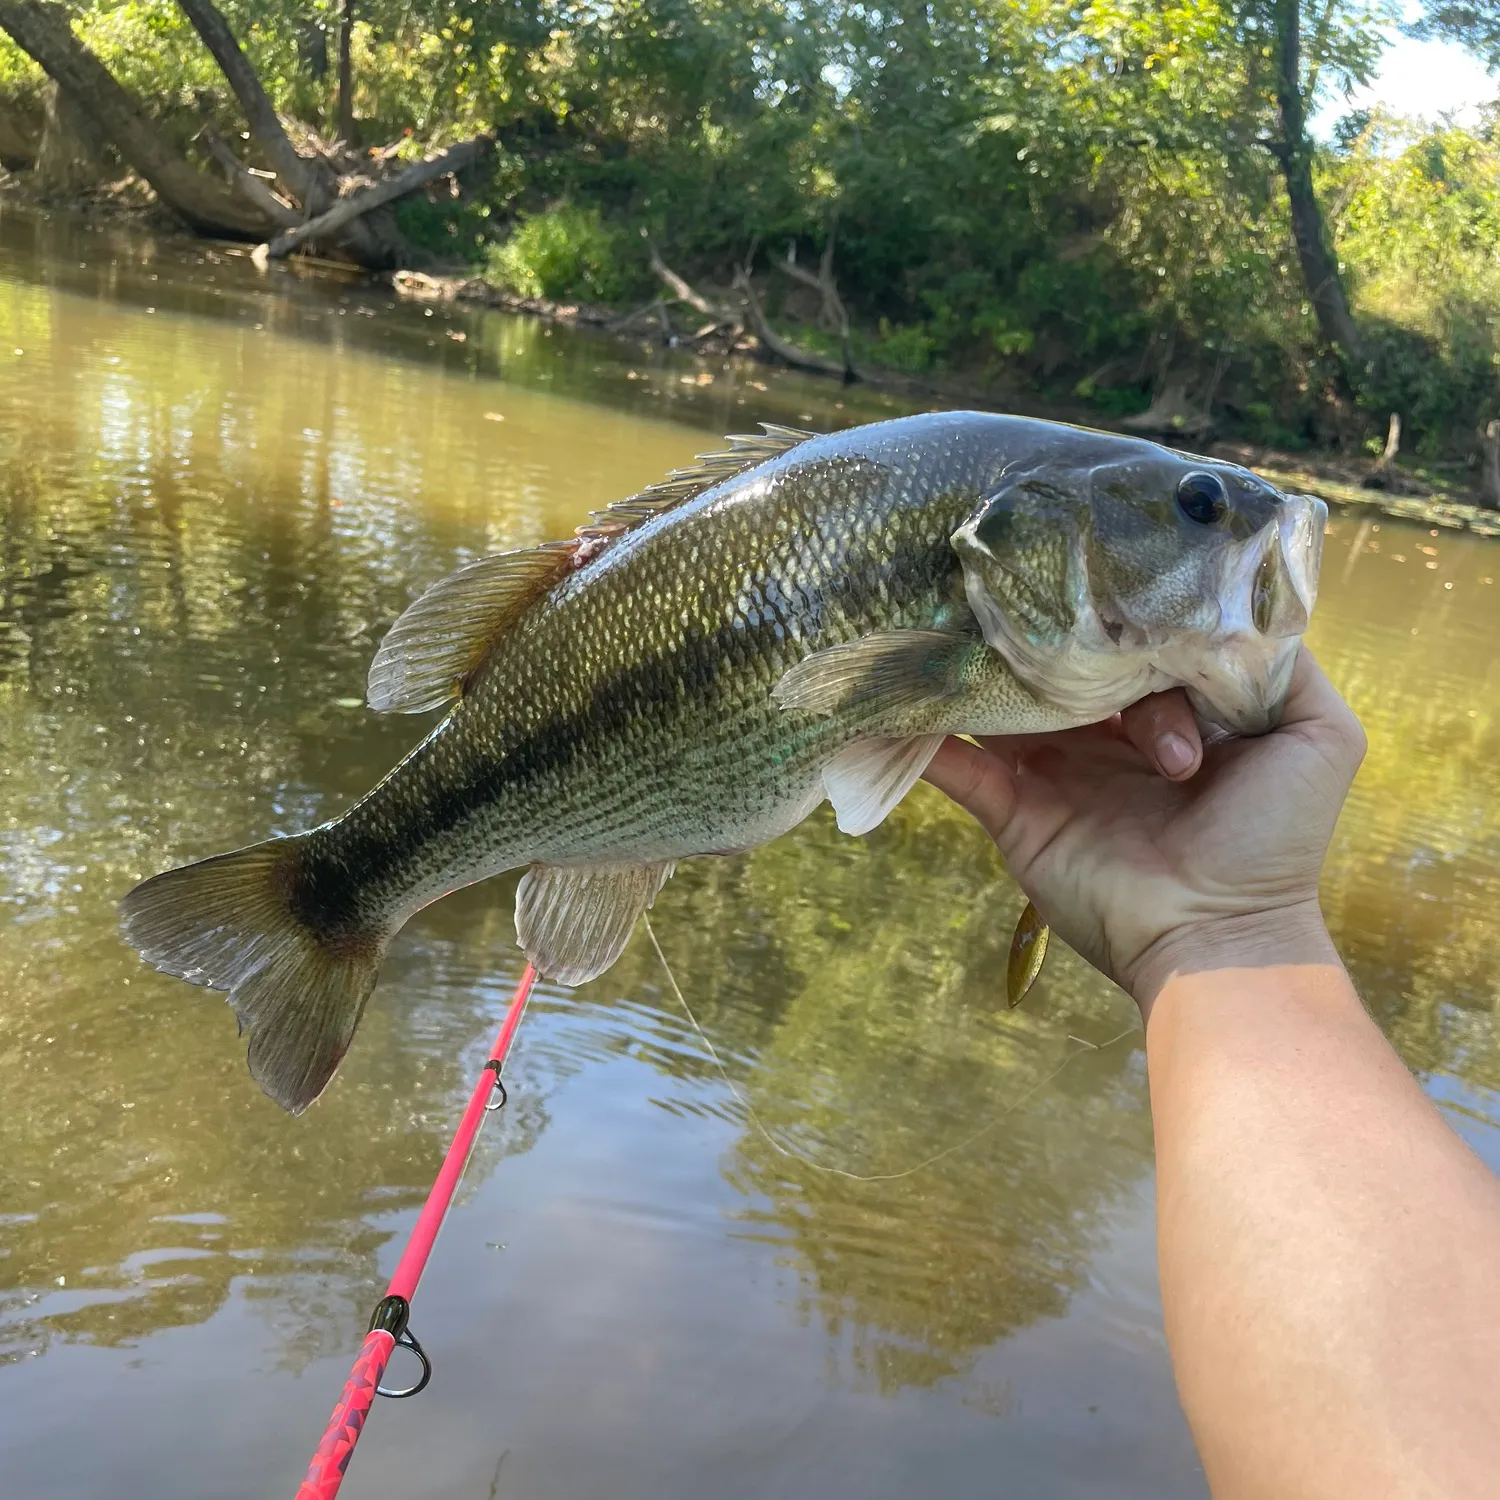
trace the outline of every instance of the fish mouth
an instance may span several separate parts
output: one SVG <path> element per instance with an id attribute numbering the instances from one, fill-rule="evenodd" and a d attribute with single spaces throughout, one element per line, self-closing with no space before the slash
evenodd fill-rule
<path id="1" fill-rule="evenodd" d="M 1289 495 L 1268 532 L 1263 546 L 1244 555 L 1237 578 L 1226 582 L 1226 596 L 1234 600 L 1219 642 L 1182 679 L 1201 728 L 1218 737 L 1263 735 L 1275 729 L 1281 721 L 1297 655 L 1316 600 L 1327 511 L 1326 503 L 1311 495 Z M 1276 569 L 1281 580 L 1280 598 L 1269 618 L 1262 619 L 1255 595 L 1268 565 Z"/>

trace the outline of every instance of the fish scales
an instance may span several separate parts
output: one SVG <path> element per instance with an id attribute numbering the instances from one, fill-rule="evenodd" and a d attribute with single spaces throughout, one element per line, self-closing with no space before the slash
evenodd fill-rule
<path id="1" fill-rule="evenodd" d="M 416 711 L 457 699 L 424 741 L 351 810 L 317 829 L 169 871 L 141 884 L 121 902 L 125 935 L 160 969 L 226 991 L 250 1037 L 250 1070 L 283 1106 L 299 1112 L 324 1088 L 349 1044 L 390 939 L 414 910 L 458 887 L 524 865 L 516 899 L 518 941 L 543 974 L 574 984 L 606 970 L 679 859 L 752 847 L 790 829 L 827 797 L 846 833 L 868 832 L 898 803 L 949 733 L 1025 734 L 1099 721 L 1151 691 L 1181 683 L 1208 721 L 1251 733 L 1273 724 L 1315 589 L 1323 515 L 1319 501 L 1283 496 L 1248 471 L 1129 438 L 1022 418 L 955 412 L 891 421 L 820 438 L 774 428 L 601 514 L 571 542 L 477 561 L 433 586 L 394 625 L 370 669 L 371 706 Z"/>
<path id="2" fill-rule="evenodd" d="M 313 838 L 308 913 L 331 925 L 410 901 L 531 859 L 563 863 L 611 856 L 668 859 L 751 844 L 794 785 L 794 806 L 817 758 L 856 731 L 851 722 L 783 713 L 770 694 L 784 672 L 807 652 L 885 627 L 929 625 L 962 606 L 961 570 L 947 538 L 973 508 L 989 470 L 983 456 L 959 451 L 941 474 L 944 502 L 924 504 L 934 481 L 893 465 L 803 457 L 795 449 L 777 471 L 750 482 L 733 481 L 656 520 L 564 583 L 489 658 L 481 679 L 444 724 L 359 806 Z"/>

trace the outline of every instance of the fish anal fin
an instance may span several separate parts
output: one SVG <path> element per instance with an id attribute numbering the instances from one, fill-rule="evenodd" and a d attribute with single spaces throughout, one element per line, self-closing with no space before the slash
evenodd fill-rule
<path id="1" fill-rule="evenodd" d="M 785 673 L 771 694 L 783 709 L 829 715 L 847 709 L 862 709 L 872 714 L 897 713 L 948 699 L 960 692 L 962 667 L 968 654 L 980 643 L 977 637 L 949 631 L 913 629 L 878 631 L 813 653 Z"/>
<path id="2" fill-rule="evenodd" d="M 640 916 L 649 908 L 675 867 L 670 861 L 636 865 L 562 867 L 533 864 L 522 877 L 516 893 L 517 942 L 540 975 L 568 985 L 579 985 L 605 972 L 619 958 Z"/>
<path id="3" fill-rule="evenodd" d="M 880 738 L 858 741 L 844 748 L 823 770 L 824 787 L 835 811 L 838 828 L 846 834 L 857 835 L 868 833 L 880 824 L 919 779 L 946 736 L 933 733 L 898 739 Z"/>
<path id="4" fill-rule="evenodd" d="M 468 564 L 429 587 L 395 622 L 379 647 L 368 673 L 367 702 L 375 710 L 414 713 L 434 708 L 462 694 L 466 682 L 484 661 L 494 642 L 532 602 L 562 578 L 571 569 L 576 543 L 551 543 L 535 549 L 497 554 Z"/>

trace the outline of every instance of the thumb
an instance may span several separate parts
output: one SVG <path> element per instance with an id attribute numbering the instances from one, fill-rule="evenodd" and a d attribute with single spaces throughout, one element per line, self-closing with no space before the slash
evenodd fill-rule
<path id="1" fill-rule="evenodd" d="M 950 736 L 939 749 L 924 773 L 924 778 L 969 812 L 998 843 L 1017 808 L 1017 792 L 1014 773 L 999 755 L 966 741 Z"/>

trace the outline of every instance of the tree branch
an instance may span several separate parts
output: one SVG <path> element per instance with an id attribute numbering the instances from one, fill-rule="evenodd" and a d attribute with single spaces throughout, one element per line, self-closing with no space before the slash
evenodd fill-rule
<path id="1" fill-rule="evenodd" d="M 279 198 L 263 178 L 258 177 L 243 165 L 224 141 L 209 127 L 205 126 L 199 133 L 198 138 L 213 158 L 224 170 L 232 186 L 265 215 L 269 223 L 288 228 L 300 223 L 303 216 Z"/>
<path id="2" fill-rule="evenodd" d="M 745 267 L 737 267 L 735 273 L 735 286 L 742 296 L 751 328 L 760 342 L 772 355 L 793 367 L 839 377 L 847 383 L 857 379 L 857 374 L 847 362 L 841 366 L 809 352 L 802 350 L 782 339 L 771 329 Z"/>
<path id="3" fill-rule="evenodd" d="M 492 135 L 483 134 L 468 141 L 458 143 L 406 168 L 389 178 L 340 199 L 326 212 L 280 234 L 254 251 L 255 264 L 263 266 L 270 260 L 283 258 L 304 244 L 333 235 L 369 212 L 412 192 L 438 177 L 461 170 L 483 155 L 493 143 Z"/>
<path id="4" fill-rule="evenodd" d="M 733 323 L 738 321 L 728 309 L 714 304 L 696 290 L 684 279 L 665 264 L 646 230 L 642 228 L 641 235 L 646 245 L 651 270 L 676 298 L 705 316 L 714 318 L 718 324 Z"/>

